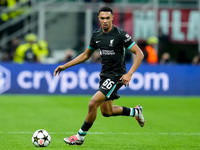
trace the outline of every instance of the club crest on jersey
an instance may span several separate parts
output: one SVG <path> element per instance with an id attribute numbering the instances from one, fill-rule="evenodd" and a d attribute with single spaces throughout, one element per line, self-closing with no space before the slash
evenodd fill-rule
<path id="1" fill-rule="evenodd" d="M 109 46 L 113 46 L 114 39 L 111 39 L 110 42 Z"/>

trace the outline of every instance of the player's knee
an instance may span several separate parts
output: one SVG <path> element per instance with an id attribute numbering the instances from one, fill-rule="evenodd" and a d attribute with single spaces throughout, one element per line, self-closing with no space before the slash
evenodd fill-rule
<path id="1" fill-rule="evenodd" d="M 89 112 L 95 109 L 97 109 L 97 105 L 94 100 L 91 99 L 89 103 Z"/>
<path id="2" fill-rule="evenodd" d="M 112 112 L 103 110 L 101 110 L 101 114 L 105 117 L 109 117 L 112 116 Z"/>
<path id="3" fill-rule="evenodd" d="M 94 103 L 90 101 L 88 107 L 89 105 L 89 111 L 91 111 L 94 107 Z"/>

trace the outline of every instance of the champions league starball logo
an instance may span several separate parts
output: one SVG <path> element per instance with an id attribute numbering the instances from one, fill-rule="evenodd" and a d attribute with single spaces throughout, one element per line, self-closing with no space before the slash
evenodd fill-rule
<path id="1" fill-rule="evenodd" d="M 0 94 L 1 94 L 9 89 L 10 89 L 11 82 L 11 78 L 10 71 L 4 67 L 0 65 Z"/>

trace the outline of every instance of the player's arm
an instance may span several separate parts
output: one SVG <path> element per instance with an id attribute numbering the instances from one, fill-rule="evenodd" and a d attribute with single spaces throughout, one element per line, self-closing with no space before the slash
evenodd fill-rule
<path id="1" fill-rule="evenodd" d="M 144 57 L 144 55 L 140 48 L 136 45 L 138 44 L 134 44 L 130 49 L 131 52 L 135 54 L 135 58 L 133 63 L 131 67 L 127 73 L 122 76 L 120 80 L 122 80 L 122 82 L 125 86 L 128 85 L 129 87 L 129 83 L 131 79 L 132 75 L 137 69 L 140 65 Z"/>
<path id="2" fill-rule="evenodd" d="M 131 48 L 130 51 L 135 54 L 135 58 L 132 66 L 128 72 L 128 73 L 132 75 L 137 69 L 140 65 L 141 64 L 144 57 L 144 55 L 142 51 L 137 45 L 138 44 L 134 44 Z"/>
<path id="3" fill-rule="evenodd" d="M 54 74 L 52 75 L 56 76 L 57 74 L 59 75 L 61 71 L 66 70 L 68 68 L 81 63 L 84 62 L 89 59 L 94 51 L 89 49 L 88 47 L 85 51 L 74 59 L 70 61 L 63 65 L 58 66 L 54 71 Z"/>

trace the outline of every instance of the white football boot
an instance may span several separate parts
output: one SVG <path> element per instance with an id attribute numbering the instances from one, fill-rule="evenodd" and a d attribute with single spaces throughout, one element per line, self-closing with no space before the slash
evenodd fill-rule
<path id="1" fill-rule="evenodd" d="M 141 127 L 143 127 L 145 125 L 145 121 L 143 115 L 142 116 L 143 107 L 142 107 L 139 105 L 138 105 L 134 108 L 138 110 L 138 117 L 135 117 L 135 118 L 138 122 Z"/>

